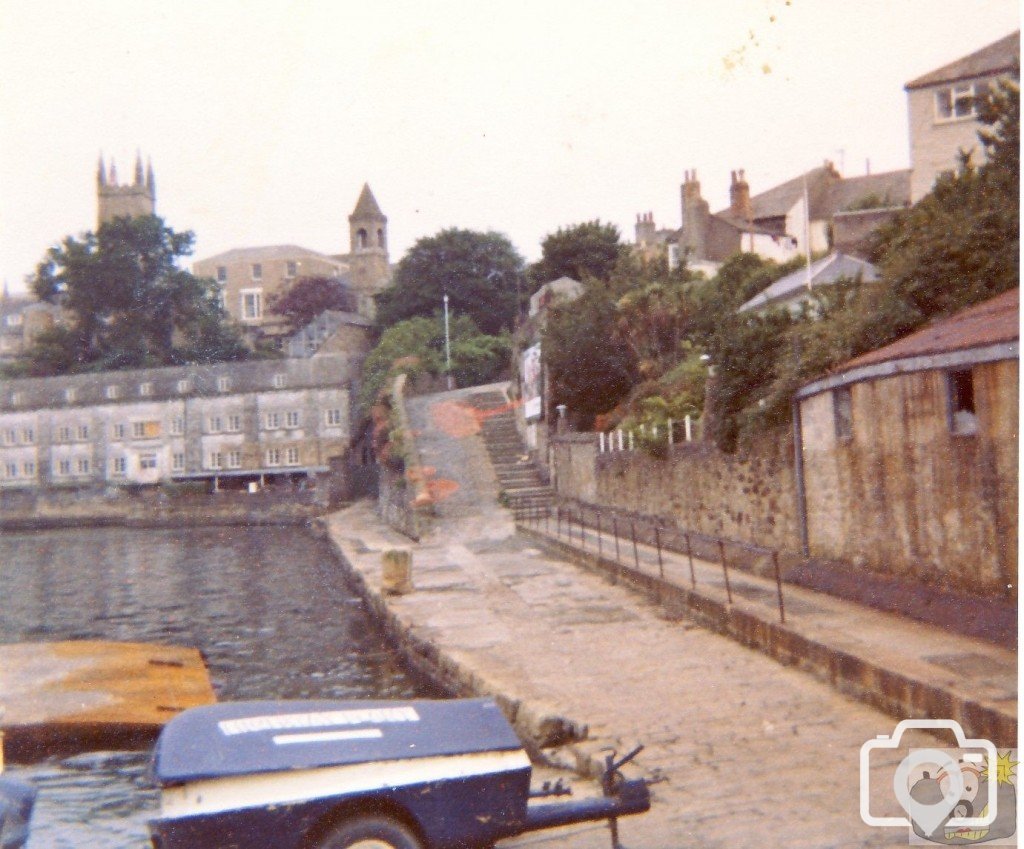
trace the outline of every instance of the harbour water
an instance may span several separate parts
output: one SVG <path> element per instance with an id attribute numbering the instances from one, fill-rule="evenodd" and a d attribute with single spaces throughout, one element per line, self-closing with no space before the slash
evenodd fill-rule
<path id="1" fill-rule="evenodd" d="M 138 641 L 197 646 L 205 654 L 218 700 L 309 698 L 398 698 L 428 694 L 404 670 L 345 581 L 330 546 L 301 528 L 204 527 L 174 530 L 83 529 L 0 535 L 0 643 L 86 639 Z M 149 846 L 144 821 L 156 811 L 157 797 L 147 780 L 148 752 L 88 753 L 69 759 L 7 768 L 41 788 L 28 849 L 117 849 Z"/>

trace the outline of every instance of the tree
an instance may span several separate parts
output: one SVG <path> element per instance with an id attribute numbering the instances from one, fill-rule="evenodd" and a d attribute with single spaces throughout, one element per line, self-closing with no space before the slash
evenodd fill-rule
<path id="1" fill-rule="evenodd" d="M 337 279 L 319 276 L 300 278 L 283 294 L 273 299 L 268 308 L 270 312 L 286 317 L 290 329 L 296 330 L 308 324 L 326 310 L 337 310 L 349 312 L 356 312 L 358 308 L 356 297 L 348 285 Z"/>
<path id="2" fill-rule="evenodd" d="M 415 316 L 431 316 L 442 308 L 443 295 L 448 292 L 450 312 L 468 315 L 482 332 L 492 334 L 511 328 L 517 313 L 523 282 L 524 261 L 504 234 L 450 228 L 418 240 L 397 265 L 393 285 L 377 297 L 377 318 L 384 327 Z"/>
<path id="3" fill-rule="evenodd" d="M 225 323 L 215 283 L 177 268 L 177 259 L 191 253 L 194 237 L 191 232 L 176 233 L 155 216 L 116 219 L 103 223 L 95 234 L 88 232 L 79 238 L 69 237 L 49 251 L 31 283 L 38 298 L 63 305 L 72 317 L 68 327 L 45 334 L 29 353 L 31 373 L 40 375 L 81 371 L 146 367 L 192 362 L 208 362 L 247 357 L 248 351 L 237 332 Z"/>
<path id="4" fill-rule="evenodd" d="M 444 321 L 440 315 L 429 317 L 417 317 L 400 322 L 385 330 L 378 344 L 368 355 L 364 363 L 361 405 L 365 409 L 371 406 L 393 376 L 402 371 L 413 377 L 423 374 L 438 376 L 446 373 Z M 451 373 L 458 386 L 469 386 L 496 380 L 509 366 L 511 344 L 508 335 L 495 336 L 481 333 L 469 316 L 461 315 L 450 321 Z"/>
<path id="5" fill-rule="evenodd" d="M 636 360 L 629 346 L 618 340 L 615 333 L 618 316 L 615 303 L 601 283 L 591 283 L 580 299 L 552 306 L 542 338 L 542 353 L 549 378 L 553 405 L 566 404 L 575 426 L 590 427 L 595 416 L 613 409 L 629 392 L 637 378 Z"/>
<path id="6" fill-rule="evenodd" d="M 566 276 L 581 281 L 589 278 L 608 280 L 619 261 L 629 253 L 629 247 L 621 242 L 619 229 L 613 224 L 602 224 L 598 219 L 564 228 L 559 228 L 556 232 L 545 237 L 542 243 L 542 258 L 530 266 L 531 289 L 535 290 L 545 283 Z"/>

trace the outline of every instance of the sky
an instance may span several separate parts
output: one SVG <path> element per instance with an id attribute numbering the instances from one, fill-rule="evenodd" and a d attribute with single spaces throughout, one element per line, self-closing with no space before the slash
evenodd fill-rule
<path id="1" fill-rule="evenodd" d="M 634 0 L 628 3 L 599 0 L 424 0 L 388 2 L 231 0 L 0 0 L 0 278 L 18 292 L 49 248 L 65 236 L 95 228 L 97 158 L 115 159 L 122 183 L 130 177 L 137 150 L 153 161 L 158 212 L 173 229 L 196 233 L 194 260 L 236 247 L 291 243 L 329 254 L 349 251 L 348 218 L 366 181 L 389 219 L 391 259 L 396 262 L 419 239 L 449 227 L 504 232 L 527 260 L 539 258 L 542 238 L 562 227 L 594 219 L 614 223 L 631 242 L 637 213 L 652 212 L 659 227 L 679 227 L 682 172 L 695 168 L 713 210 L 728 205 L 729 172 L 743 167 L 754 195 L 830 159 L 846 176 L 909 167 L 905 83 L 1019 28 L 1018 0 Z"/>

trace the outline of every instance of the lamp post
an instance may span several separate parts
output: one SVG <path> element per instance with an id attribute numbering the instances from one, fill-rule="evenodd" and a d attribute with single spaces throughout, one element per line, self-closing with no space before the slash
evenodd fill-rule
<path id="1" fill-rule="evenodd" d="M 450 391 L 453 387 L 453 380 L 451 372 L 450 338 L 449 329 L 449 312 L 448 307 L 449 299 L 446 291 L 443 296 L 444 314 L 445 343 L 447 387 Z"/>

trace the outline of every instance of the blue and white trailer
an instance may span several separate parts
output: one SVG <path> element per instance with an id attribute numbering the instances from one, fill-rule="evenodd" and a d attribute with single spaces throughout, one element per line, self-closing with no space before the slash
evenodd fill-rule
<path id="1" fill-rule="evenodd" d="M 611 822 L 613 843 L 617 843 L 617 818 L 649 810 L 649 790 L 643 779 L 625 781 L 618 768 L 636 752 L 617 762 L 610 758 L 603 782 L 604 796 L 577 801 L 530 804 L 531 763 L 519 739 L 493 700 L 468 700 L 237 702 L 188 709 L 167 723 L 154 750 L 153 775 L 161 790 L 161 815 L 149 823 L 155 849 L 236 849 L 467 849 L 491 846 L 495 841 L 522 833 L 566 824 L 607 819 Z M 562 787 L 540 795 L 563 795 Z"/>

